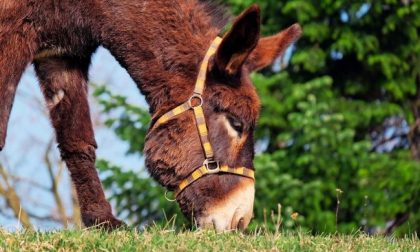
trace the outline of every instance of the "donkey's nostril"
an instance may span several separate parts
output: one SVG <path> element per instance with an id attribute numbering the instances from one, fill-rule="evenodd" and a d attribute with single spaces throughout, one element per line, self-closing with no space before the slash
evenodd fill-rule
<path id="1" fill-rule="evenodd" d="M 246 225 L 246 221 L 244 217 L 239 218 L 235 218 L 235 215 L 234 218 L 232 221 L 231 229 L 234 230 L 241 230 L 241 231 L 246 229 L 247 223 Z"/>
<path id="2" fill-rule="evenodd" d="M 245 223 L 244 218 L 241 218 L 238 223 L 237 228 L 237 229 L 242 230 L 244 230 L 246 227 Z"/>

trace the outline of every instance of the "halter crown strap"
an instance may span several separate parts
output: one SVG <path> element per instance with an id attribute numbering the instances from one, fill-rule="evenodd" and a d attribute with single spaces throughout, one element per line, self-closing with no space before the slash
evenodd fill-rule
<path id="1" fill-rule="evenodd" d="M 222 37 L 216 37 L 210 46 L 201 64 L 199 73 L 196 82 L 195 86 L 194 93 L 202 95 L 204 90 L 206 79 L 209 62 L 210 58 L 215 54 L 218 48 L 222 41 Z"/>
<path id="2" fill-rule="evenodd" d="M 180 114 L 189 110 L 193 108 L 192 103 L 194 98 L 200 99 L 200 106 L 195 107 L 201 107 L 203 101 L 202 98 L 203 91 L 204 91 L 208 67 L 210 58 L 216 53 L 218 47 L 222 41 L 222 37 L 216 37 L 210 46 L 201 64 L 198 76 L 196 81 L 194 90 L 192 95 L 189 100 L 185 102 L 173 109 L 163 115 L 154 123 L 153 128 L 155 128 L 162 124 L 166 123 L 166 122 Z"/>
<path id="3" fill-rule="evenodd" d="M 220 166 L 218 161 L 214 161 L 214 153 L 208 137 L 208 131 L 202 106 L 204 101 L 202 95 L 204 91 L 208 67 L 210 58 L 215 54 L 222 41 L 222 37 L 216 37 L 210 46 L 201 64 L 199 73 L 195 85 L 193 95 L 185 102 L 166 113 L 156 120 L 151 130 L 167 122 L 178 115 L 190 110 L 193 110 L 196 124 L 199 134 L 202 147 L 205 155 L 205 159 L 202 166 L 196 169 L 185 179 L 181 181 L 181 182 L 175 190 L 175 196 L 179 195 L 184 189 L 197 180 L 202 177 L 209 174 L 224 173 L 228 173 L 246 177 L 251 179 L 255 179 L 253 170 L 248 168 L 242 167 L 231 168 L 225 165 Z"/>

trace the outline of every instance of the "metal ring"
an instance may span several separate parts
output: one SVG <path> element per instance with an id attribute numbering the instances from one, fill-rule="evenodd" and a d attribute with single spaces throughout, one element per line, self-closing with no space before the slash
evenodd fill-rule
<path id="1" fill-rule="evenodd" d="M 164 196 L 167 201 L 171 202 L 175 202 L 176 200 L 176 198 L 172 199 L 171 199 L 167 196 L 168 192 L 168 190 L 166 190 Z"/>
<path id="2" fill-rule="evenodd" d="M 204 160 L 203 164 L 206 168 L 209 174 L 215 174 L 220 172 L 220 165 L 218 161 L 216 161 L 207 159 L 205 160 Z M 213 168 L 209 166 L 211 166 L 214 165 L 216 166 Z"/>
<path id="3" fill-rule="evenodd" d="M 194 93 L 189 99 L 188 102 L 188 104 L 190 108 L 201 107 L 203 104 L 203 99 L 201 94 Z M 199 99 L 200 101 L 199 105 L 193 106 L 192 103 L 193 99 Z"/>

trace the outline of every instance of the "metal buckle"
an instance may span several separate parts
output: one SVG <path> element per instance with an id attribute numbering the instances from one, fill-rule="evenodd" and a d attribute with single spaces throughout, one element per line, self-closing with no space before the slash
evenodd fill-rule
<path id="1" fill-rule="evenodd" d="M 201 107 L 203 104 L 203 99 L 201 94 L 195 93 L 188 99 L 188 104 L 190 108 Z M 195 99 L 197 99 L 201 102 L 198 105 L 194 106 L 192 105 L 192 101 Z"/>
<path id="2" fill-rule="evenodd" d="M 209 174 L 213 174 L 221 172 L 220 171 L 220 166 L 218 161 L 217 161 L 206 159 L 203 163 L 203 164 L 206 168 Z"/>

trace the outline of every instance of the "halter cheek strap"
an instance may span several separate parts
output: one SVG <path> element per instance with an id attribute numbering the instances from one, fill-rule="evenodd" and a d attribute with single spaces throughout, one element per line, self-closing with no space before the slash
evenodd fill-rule
<path id="1" fill-rule="evenodd" d="M 181 181 L 181 182 L 175 190 L 175 197 L 187 187 L 205 175 L 221 173 L 229 173 L 249 178 L 255 180 L 254 171 L 253 169 L 242 167 L 229 167 L 225 165 L 220 166 L 219 162 L 214 160 L 214 153 L 208 137 L 208 131 L 203 109 L 203 105 L 204 101 L 202 96 L 204 91 L 209 61 L 212 56 L 216 53 L 217 49 L 222 41 L 222 37 L 217 37 L 210 46 L 201 64 L 200 69 L 192 96 L 185 102 L 161 116 L 154 124 L 151 129 L 152 130 L 186 111 L 193 110 L 196 124 L 199 134 L 202 147 L 205 155 L 205 159 L 203 165 L 194 170 L 187 178 Z"/>

